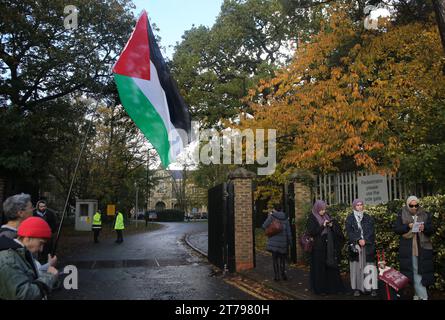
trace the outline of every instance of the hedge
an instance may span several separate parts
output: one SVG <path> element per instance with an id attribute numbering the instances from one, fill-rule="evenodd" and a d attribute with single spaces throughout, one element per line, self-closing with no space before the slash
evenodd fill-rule
<path id="1" fill-rule="evenodd" d="M 163 222 L 183 222 L 184 220 L 184 211 L 172 209 L 166 209 L 168 210 L 157 211 L 157 217 L 156 221 Z"/>
<path id="2" fill-rule="evenodd" d="M 388 203 L 375 206 L 365 205 L 365 211 L 375 219 L 376 243 L 377 250 L 384 250 L 386 260 L 389 265 L 399 269 L 398 253 L 399 241 L 399 236 L 392 231 L 392 226 L 396 219 L 398 213 L 405 203 L 405 200 L 395 200 Z M 435 196 L 431 196 L 420 199 L 420 205 L 428 212 L 432 214 L 433 225 L 435 228 L 435 233 L 432 237 L 433 248 L 434 252 L 434 264 L 436 280 L 433 288 L 439 290 L 445 290 L 445 195 L 439 195 Z M 336 205 L 328 207 L 328 213 L 340 223 L 346 237 L 345 226 L 346 217 L 351 213 L 352 207 L 344 205 Z M 349 266 L 346 253 L 346 246 L 343 251 L 343 257 L 340 268 L 342 272 L 349 272 Z M 304 232 L 309 212 L 303 219 L 302 223 L 298 226 L 299 232 Z"/>

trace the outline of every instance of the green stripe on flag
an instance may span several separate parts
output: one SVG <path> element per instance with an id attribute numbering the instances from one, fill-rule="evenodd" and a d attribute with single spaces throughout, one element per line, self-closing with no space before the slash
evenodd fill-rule
<path id="1" fill-rule="evenodd" d="M 146 96 L 141 91 L 134 81 L 133 78 L 117 74 L 114 75 L 118 90 L 120 99 L 128 114 L 150 142 L 156 149 L 161 159 L 163 165 L 166 167 L 170 164 L 169 155 L 170 144 L 168 138 L 168 134 L 163 121 L 158 113 Z"/>

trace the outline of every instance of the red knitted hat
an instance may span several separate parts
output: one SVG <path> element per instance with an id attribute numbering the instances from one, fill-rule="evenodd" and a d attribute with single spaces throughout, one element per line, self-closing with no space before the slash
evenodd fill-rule
<path id="1" fill-rule="evenodd" d="M 22 222 L 19 226 L 17 234 L 22 237 L 42 238 L 47 239 L 51 238 L 51 230 L 47 222 L 41 218 L 37 217 L 29 217 Z"/>

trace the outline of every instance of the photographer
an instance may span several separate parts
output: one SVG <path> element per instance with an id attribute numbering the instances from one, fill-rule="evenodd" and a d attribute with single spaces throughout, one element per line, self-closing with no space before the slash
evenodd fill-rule
<path id="1" fill-rule="evenodd" d="M 351 286 L 354 291 L 354 296 L 357 296 L 370 290 L 372 296 L 377 296 L 377 271 L 374 263 L 375 259 L 375 238 L 374 219 L 364 212 L 364 201 L 357 199 L 352 203 L 353 211 L 346 219 L 346 230 L 348 238 L 348 246 L 350 265 L 350 272 Z M 365 288 L 365 270 L 366 266 L 373 266 L 374 269 L 372 275 L 370 286 L 370 288 Z"/>
<path id="2" fill-rule="evenodd" d="M 344 292 L 344 286 L 340 277 L 339 264 L 341 255 L 341 251 L 344 241 L 344 237 L 340 227 L 336 220 L 331 218 L 326 212 L 326 203 L 321 200 L 317 200 L 314 205 L 312 211 L 308 218 L 307 227 L 307 231 L 314 239 L 311 255 L 310 282 L 312 291 L 317 294 L 335 294 Z"/>
<path id="3" fill-rule="evenodd" d="M 39 270 L 34 261 L 33 256 L 37 253 L 42 251 L 45 244 L 51 236 L 51 230 L 48 224 L 42 219 L 35 217 L 29 217 L 20 224 L 17 232 L 18 238 L 13 240 L 5 237 L 0 237 L 0 300 L 34 300 L 45 299 L 55 286 L 58 276 L 58 271 L 54 266 L 57 261 L 56 257 L 48 259 L 50 263 L 46 271 Z"/>
<path id="4" fill-rule="evenodd" d="M 419 200 L 416 196 L 411 196 L 407 199 L 406 204 L 399 213 L 394 226 L 394 230 L 400 237 L 399 253 L 400 265 L 400 271 L 411 280 L 415 290 L 415 294 L 413 298 L 416 300 L 428 300 L 428 294 L 427 287 L 434 284 L 433 248 L 431 238 L 435 231 L 433 227 L 431 214 L 425 211 L 419 204 Z M 417 230 L 414 228 L 417 224 Z"/>

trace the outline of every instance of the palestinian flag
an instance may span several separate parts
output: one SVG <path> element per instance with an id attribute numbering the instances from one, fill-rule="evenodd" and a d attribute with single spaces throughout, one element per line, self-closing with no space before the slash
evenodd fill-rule
<path id="1" fill-rule="evenodd" d="M 156 42 L 148 20 L 145 10 L 140 17 L 130 38 L 119 59 L 113 67 L 113 71 L 121 102 L 129 115 L 157 151 L 165 168 L 173 162 L 188 142 L 191 129 L 190 116 L 187 106 L 170 74 Z"/>

